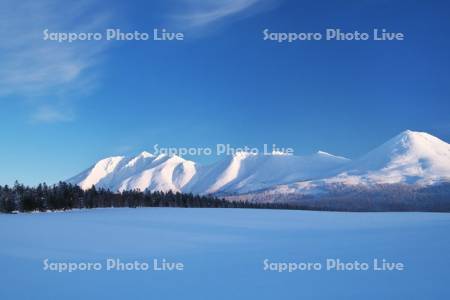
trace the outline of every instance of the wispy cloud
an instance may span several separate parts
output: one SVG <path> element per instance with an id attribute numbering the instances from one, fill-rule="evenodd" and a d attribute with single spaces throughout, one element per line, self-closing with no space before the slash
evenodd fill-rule
<path id="1" fill-rule="evenodd" d="M 32 114 L 32 121 L 42 123 L 68 122 L 72 121 L 73 119 L 73 115 L 71 111 L 68 111 L 63 108 L 64 109 L 59 110 L 55 107 L 51 106 L 43 106 L 38 108 L 37 108 L 35 112 Z"/>
<path id="2" fill-rule="evenodd" d="M 245 17 L 259 12 L 273 6 L 274 3 L 279 2 L 276 0 L 179 0 L 184 13 L 177 13 L 172 16 L 175 22 L 191 29 L 204 29 L 209 26 L 223 23 L 239 17 Z"/>
<path id="3" fill-rule="evenodd" d="M 41 0 L 37 1 L 31 0 L 1 0 L 0 5 L 0 97 L 14 95 L 27 99 L 35 109 L 36 120 L 45 121 L 49 119 L 64 121 L 72 118 L 63 118 L 62 114 L 50 113 L 50 107 L 69 103 L 66 98 L 70 97 L 74 98 L 78 95 L 85 92 L 95 85 L 96 75 L 93 68 L 101 59 L 106 45 L 97 41 L 66 43 L 61 43 L 43 40 L 43 30 L 48 29 L 52 32 L 96 32 L 104 28 L 109 12 L 93 13 L 95 5 L 94 0 L 71 1 Z M 47 108 L 42 111 L 42 104 Z M 45 98 L 45 104 L 41 99 Z"/>

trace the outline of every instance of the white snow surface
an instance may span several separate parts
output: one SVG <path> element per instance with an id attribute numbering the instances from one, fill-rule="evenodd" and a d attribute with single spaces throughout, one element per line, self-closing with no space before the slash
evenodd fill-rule
<path id="1" fill-rule="evenodd" d="M 448 282 L 450 275 L 450 214 L 434 213 L 347 213 L 237 209 L 192 209 L 158 208 L 122 209 L 115 208 L 60 212 L 10 215 L 0 214 L 0 235 L 2 239 L 0 250 L 1 282 L 0 299 L 119 299 L 166 299 L 263 300 L 284 299 L 288 300 L 309 299 L 449 299 L 450 289 Z M 102 263 L 102 271 L 55 272 L 43 270 L 45 258 L 51 263 Z M 264 270 L 265 259 L 278 263 L 321 263 L 324 267 L 319 271 L 280 272 Z M 120 259 L 122 263 L 145 262 L 151 266 L 149 271 L 106 271 L 106 259 Z M 367 263 L 372 267 L 366 271 L 329 271 L 325 269 L 327 259 L 338 259 L 344 263 L 356 262 Z M 184 271 L 153 271 L 153 259 L 184 263 Z M 373 259 L 405 264 L 405 271 L 373 271 Z"/>
<path id="2" fill-rule="evenodd" d="M 263 191 L 271 193 L 313 193 L 325 186 L 332 184 L 354 185 L 387 184 L 401 183 L 427 185 L 450 180 L 450 145 L 443 141 L 427 133 L 407 130 L 403 132 L 361 157 L 352 161 L 346 158 L 319 151 L 315 154 L 303 156 L 271 154 L 266 155 L 241 152 L 208 166 L 200 166 L 194 162 L 175 156 L 161 155 L 157 156 L 144 152 L 135 157 L 116 156 L 103 159 L 87 170 L 67 181 L 79 185 L 85 190 L 93 186 L 105 188 L 115 191 L 132 190 L 171 191 L 191 192 L 197 194 L 239 194 Z"/>

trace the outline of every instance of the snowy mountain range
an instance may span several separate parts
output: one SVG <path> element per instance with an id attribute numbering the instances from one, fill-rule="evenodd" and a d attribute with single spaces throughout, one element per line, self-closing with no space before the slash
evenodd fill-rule
<path id="1" fill-rule="evenodd" d="M 339 184 L 348 186 L 359 185 L 393 184 L 400 183 L 425 186 L 440 182 L 450 182 L 450 145 L 443 141 L 427 133 L 406 130 L 358 159 L 352 160 L 320 151 L 312 155 L 300 156 L 278 154 L 266 155 L 241 152 L 209 166 L 203 166 L 175 155 L 154 155 L 145 151 L 134 157 L 116 156 L 102 159 L 91 167 L 67 181 L 84 189 L 94 186 L 117 191 L 131 190 L 170 191 L 191 192 L 195 194 L 219 194 L 226 195 L 256 193 L 263 191 L 266 193 L 283 194 L 297 193 L 304 194 L 319 192 L 329 185 Z"/>

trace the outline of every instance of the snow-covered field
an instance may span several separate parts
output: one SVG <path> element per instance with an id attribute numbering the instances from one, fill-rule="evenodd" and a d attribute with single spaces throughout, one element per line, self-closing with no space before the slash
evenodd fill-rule
<path id="1" fill-rule="evenodd" d="M 258 299 L 450 299 L 450 293 L 450 214 L 412 213 L 345 213 L 257 210 L 143 208 L 139 209 L 102 209 L 65 212 L 10 215 L 0 214 L 0 299 Z M 355 261 L 371 263 L 376 258 L 405 264 L 405 271 L 337 271 L 333 270 L 282 272 L 264 270 L 264 259 L 274 262 L 322 262 L 335 258 L 347 263 Z M 117 258 L 123 261 L 149 262 L 152 270 L 154 259 L 184 263 L 184 271 L 105 271 L 107 258 Z M 42 270 L 46 258 L 51 262 L 101 262 L 105 267 L 100 271 L 55 272 Z"/>

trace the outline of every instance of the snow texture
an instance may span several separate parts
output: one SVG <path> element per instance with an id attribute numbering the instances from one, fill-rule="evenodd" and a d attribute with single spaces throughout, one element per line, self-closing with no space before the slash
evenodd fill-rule
<path id="1" fill-rule="evenodd" d="M 139 209 L 101 209 L 64 212 L 9 215 L 0 214 L 0 234 L 2 238 L 0 250 L 1 281 L 0 299 L 227 299 L 449 299 L 450 254 L 450 214 L 428 213 L 343 213 L 263 210 L 143 208 Z M 125 262 L 140 261 L 150 262 L 154 259 L 183 262 L 186 270 L 180 272 L 136 271 L 110 271 L 63 273 L 43 271 L 43 261 L 46 257 L 53 262 L 102 262 L 108 258 L 118 258 Z M 375 258 L 404 263 L 407 270 L 398 272 L 362 271 L 308 271 L 285 273 L 264 271 L 264 258 L 274 262 L 323 262 L 329 258 L 338 258 L 345 262 L 371 262 Z"/>

